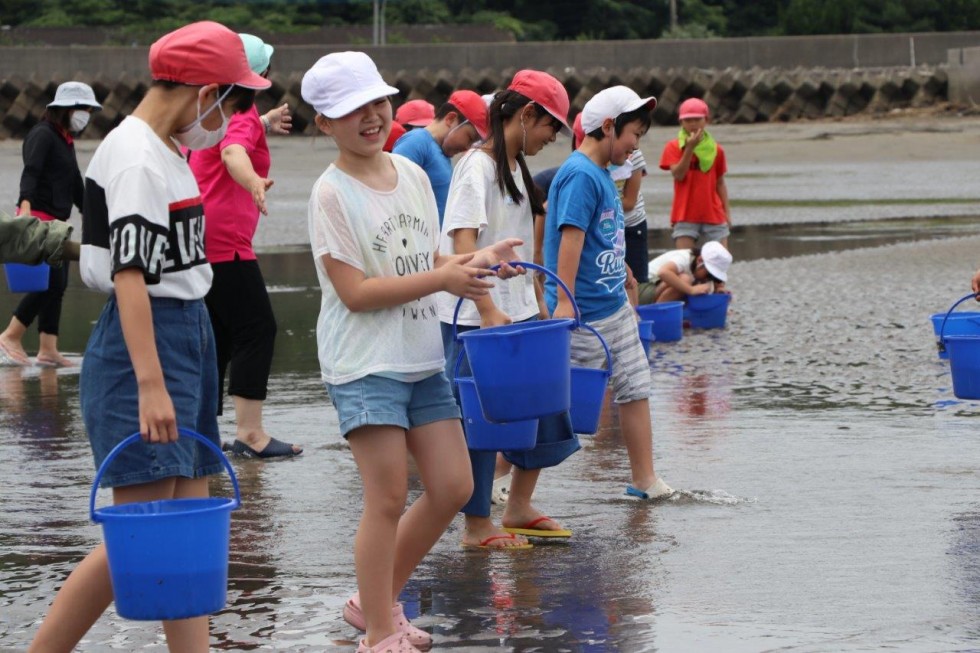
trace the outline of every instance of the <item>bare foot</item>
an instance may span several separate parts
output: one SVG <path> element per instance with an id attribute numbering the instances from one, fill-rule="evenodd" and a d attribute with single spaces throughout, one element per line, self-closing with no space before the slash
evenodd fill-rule
<path id="1" fill-rule="evenodd" d="M 530 545 L 524 536 L 510 534 L 496 527 L 489 518 L 479 518 L 467 517 L 462 540 L 462 546 L 489 548 L 526 548 Z"/>
<path id="2" fill-rule="evenodd" d="M 0 359 L 9 359 L 15 365 L 25 366 L 30 365 L 30 360 L 20 341 L 10 339 L 0 334 Z"/>
<path id="3" fill-rule="evenodd" d="M 35 365 L 42 367 L 75 367 L 75 363 L 58 352 L 50 353 L 45 353 L 39 352 L 35 360 Z"/>
<path id="4" fill-rule="evenodd" d="M 509 502 L 502 518 L 502 525 L 504 528 L 521 529 L 528 529 L 538 531 L 567 532 L 556 520 L 550 518 L 531 506 L 527 506 L 523 508 L 512 507 Z"/>

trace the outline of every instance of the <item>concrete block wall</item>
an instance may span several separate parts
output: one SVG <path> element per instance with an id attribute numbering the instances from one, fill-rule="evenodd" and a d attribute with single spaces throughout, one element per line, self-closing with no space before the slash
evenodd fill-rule
<path id="1" fill-rule="evenodd" d="M 864 113 L 882 113 L 898 108 L 929 106 L 947 99 L 948 78 L 945 67 L 854 69 L 820 69 L 737 68 L 707 69 L 686 67 L 654 68 L 638 67 L 614 69 L 592 68 L 581 72 L 557 66 L 546 69 L 567 87 L 573 118 L 596 92 L 611 85 L 624 84 L 642 94 L 659 98 L 653 119 L 660 124 L 676 124 L 677 105 L 689 97 L 702 97 L 710 105 L 715 123 L 745 123 L 840 117 Z M 402 92 L 394 100 L 396 106 L 406 100 L 422 98 L 440 106 L 455 88 L 468 88 L 484 94 L 505 87 L 517 68 L 465 68 L 455 72 L 445 69 L 381 70 L 384 77 Z M 68 78 L 39 79 L 37 75 L 8 77 L 0 82 L 0 138 L 21 138 L 35 124 L 54 95 L 57 85 Z M 79 73 L 71 78 L 91 84 L 104 110 L 94 115 L 84 137 L 101 138 L 135 108 L 148 87 L 149 80 L 124 72 L 112 77 L 94 77 Z M 287 102 L 293 110 L 295 133 L 314 134 L 313 109 L 300 100 L 301 73 L 272 73 L 272 88 L 257 95 L 260 112 Z"/>

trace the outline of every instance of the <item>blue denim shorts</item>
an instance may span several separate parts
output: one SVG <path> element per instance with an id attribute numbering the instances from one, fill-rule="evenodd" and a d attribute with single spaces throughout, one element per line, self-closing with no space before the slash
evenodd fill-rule
<path id="1" fill-rule="evenodd" d="M 330 398 L 338 413 L 341 434 L 346 438 L 353 429 L 368 425 L 392 425 L 408 429 L 443 420 L 461 418 L 461 414 L 451 391 L 450 384 L 442 371 L 416 382 L 406 382 L 375 375 L 369 375 L 348 383 L 337 385 L 325 384 Z"/>
<path id="2" fill-rule="evenodd" d="M 188 301 L 151 297 L 152 319 L 159 359 L 164 373 L 166 388 L 174 405 L 178 426 L 194 430 L 220 446 L 216 413 L 218 396 L 217 366 L 213 333 L 204 300 Z M 97 469 L 116 444 L 139 429 L 139 405 L 136 378 L 122 332 L 116 300 L 111 295 L 92 332 L 84 355 L 80 379 L 81 410 Z M 102 478 L 102 487 L 115 487 L 146 483 L 170 477 L 196 478 L 223 471 L 223 465 L 215 453 L 188 437 L 171 444 L 148 444 L 142 441 L 127 447 L 113 462 Z"/>

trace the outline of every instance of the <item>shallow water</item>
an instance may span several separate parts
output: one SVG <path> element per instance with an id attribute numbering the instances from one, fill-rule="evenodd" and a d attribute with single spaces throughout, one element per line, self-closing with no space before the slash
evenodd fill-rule
<path id="1" fill-rule="evenodd" d="M 564 464 L 543 474 L 535 503 L 575 532 L 573 540 L 509 554 L 462 551 L 458 520 L 422 565 L 403 596 L 415 624 L 434 632 L 438 651 L 940 651 L 980 649 L 980 485 L 977 404 L 954 399 L 946 364 L 937 359 L 929 317 L 966 293 L 980 246 L 972 218 L 860 221 L 835 219 L 829 208 L 818 224 L 758 226 L 733 237 L 732 304 L 725 331 L 686 332 L 682 342 L 653 344 L 654 391 L 651 400 L 658 470 L 680 493 L 670 501 L 648 506 L 622 496 L 629 473 L 615 415 L 606 411 L 601 432 Z M 211 621 L 215 650 L 350 651 L 357 635 L 339 615 L 353 587 L 352 538 L 360 508 L 358 478 L 316 373 L 315 323 L 319 297 L 308 249 L 269 246 L 262 258 L 280 328 L 266 420 L 271 433 L 306 445 L 302 459 L 272 463 L 235 461 L 244 506 L 234 514 L 228 608 Z M 0 650 L 23 650 L 67 573 L 101 536 L 86 514 L 92 464 L 78 409 L 76 370 L 0 369 L 0 475 L 5 481 L 0 539 Z M 121 620 L 110 611 L 86 637 L 79 651 L 161 650 L 160 627 Z M 62 343 L 68 352 L 81 352 L 103 299 L 79 286 L 76 278 L 64 305 Z M 1 293 L 0 312 L 7 314 L 15 298 Z M 212 493 L 228 494 L 228 481 L 219 479 Z M 226 416 L 221 423 L 227 438 L 233 424 Z"/>

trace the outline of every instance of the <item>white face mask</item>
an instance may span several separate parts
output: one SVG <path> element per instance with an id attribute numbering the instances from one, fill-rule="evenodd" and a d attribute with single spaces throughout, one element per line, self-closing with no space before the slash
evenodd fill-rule
<path id="1" fill-rule="evenodd" d="M 202 114 L 201 111 L 200 96 L 198 100 L 197 110 L 198 116 L 192 123 L 177 132 L 174 137 L 181 145 L 191 150 L 200 150 L 209 148 L 217 144 L 224 138 L 228 125 L 229 119 L 225 115 L 221 107 L 221 103 L 230 92 L 233 87 L 230 86 L 227 91 L 219 97 L 215 103 Z M 210 131 L 203 127 L 202 122 L 216 107 L 222 118 L 222 124 L 216 131 Z"/>
<path id="2" fill-rule="evenodd" d="M 77 110 L 72 112 L 70 119 L 70 130 L 77 133 L 82 131 L 87 125 L 90 119 L 90 112 L 83 110 Z"/>

